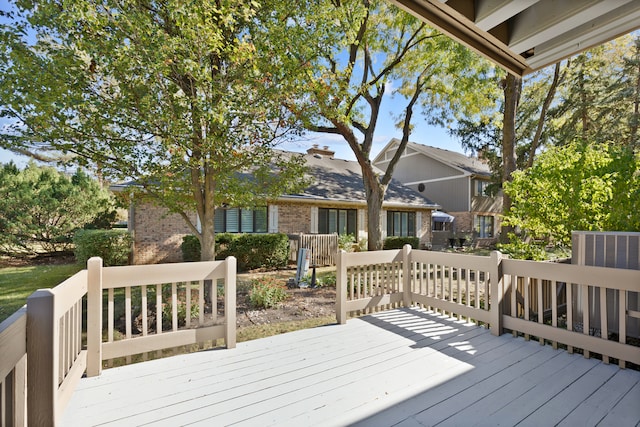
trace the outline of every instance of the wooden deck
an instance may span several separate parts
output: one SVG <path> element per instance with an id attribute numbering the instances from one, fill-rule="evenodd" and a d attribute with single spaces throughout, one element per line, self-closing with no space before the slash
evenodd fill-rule
<path id="1" fill-rule="evenodd" d="M 63 416 L 62 426 L 197 425 L 305 426 L 314 425 L 339 426 L 355 424 L 365 426 L 482 425 L 588 425 L 640 426 L 640 372 L 606 364 L 508 335 L 494 337 L 485 329 L 414 308 L 392 310 L 348 321 L 346 325 L 331 325 L 238 344 L 236 349 L 207 351 L 105 370 L 101 376 L 82 379 Z"/>

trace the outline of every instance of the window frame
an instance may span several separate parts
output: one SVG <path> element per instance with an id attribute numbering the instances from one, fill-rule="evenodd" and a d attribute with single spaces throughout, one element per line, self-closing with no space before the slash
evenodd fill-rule
<path id="1" fill-rule="evenodd" d="M 399 211 L 387 210 L 387 237 L 416 237 L 417 233 L 417 214 L 413 211 Z"/>
<path id="2" fill-rule="evenodd" d="M 333 208 L 326 208 L 318 207 L 318 234 L 331 234 L 335 233 L 339 235 L 352 235 L 357 238 L 357 209 Z M 332 220 L 334 220 L 334 224 L 332 224 Z"/>
<path id="3" fill-rule="evenodd" d="M 494 216 L 488 215 L 476 215 L 474 222 L 474 228 L 477 234 L 478 238 L 486 239 L 494 238 L 495 234 L 495 223 Z M 486 233 L 488 227 L 491 232 Z"/>
<path id="4" fill-rule="evenodd" d="M 219 208 L 215 210 L 214 229 L 215 233 L 231 233 L 238 234 L 242 233 L 253 234 L 263 234 L 268 232 L 268 210 L 266 206 L 262 207 L 250 208 Z M 237 212 L 237 221 L 238 227 L 237 231 L 228 231 L 228 217 L 230 212 Z M 250 230 L 246 230 L 247 220 L 246 212 L 251 212 L 251 221 Z M 220 220 L 220 215 L 222 215 L 222 230 L 218 228 Z M 262 219 L 260 216 L 262 213 Z"/>

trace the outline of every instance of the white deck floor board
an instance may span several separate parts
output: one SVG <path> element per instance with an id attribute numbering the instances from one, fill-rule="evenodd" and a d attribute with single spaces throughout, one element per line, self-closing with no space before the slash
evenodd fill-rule
<path id="1" fill-rule="evenodd" d="M 494 337 L 485 329 L 418 309 L 398 309 L 350 320 L 344 325 L 331 325 L 238 344 L 237 349 L 206 351 L 105 370 L 100 377 L 82 379 L 63 416 L 62 426 L 204 425 L 289 426 L 343 426 L 347 425 L 378 426 L 468 425 L 477 424 L 497 425 L 534 424 L 547 420 L 567 424 L 594 425 L 599 421 L 616 425 L 634 425 L 639 423 L 640 373 L 615 367 L 506 335 Z M 629 424 L 613 422 L 625 419 Z"/>

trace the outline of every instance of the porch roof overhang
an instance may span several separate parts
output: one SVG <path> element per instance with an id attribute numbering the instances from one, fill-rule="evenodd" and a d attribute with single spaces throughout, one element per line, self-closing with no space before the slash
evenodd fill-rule
<path id="1" fill-rule="evenodd" d="M 589 48 L 606 42 L 640 28 L 640 1 L 635 0 L 427 0 L 388 0 L 393 4 L 410 13 L 494 62 L 512 74 L 521 76 L 555 63 Z"/>
<path id="2" fill-rule="evenodd" d="M 432 219 L 435 222 L 450 223 L 454 221 L 455 217 L 444 212 L 440 211 L 434 211 L 431 213 Z"/>

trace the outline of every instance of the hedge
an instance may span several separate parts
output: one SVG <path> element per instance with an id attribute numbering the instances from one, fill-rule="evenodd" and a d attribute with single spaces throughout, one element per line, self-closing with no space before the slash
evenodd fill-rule
<path id="1" fill-rule="evenodd" d="M 132 236 L 127 230 L 115 229 L 111 230 L 79 230 L 74 234 L 73 241 L 75 247 L 74 254 L 77 262 L 86 266 L 88 259 L 95 256 L 100 256 L 103 260 L 103 265 L 108 266 L 127 265 L 129 261 L 129 257 L 131 252 Z"/>
<path id="2" fill-rule="evenodd" d="M 277 269 L 287 267 L 289 255 L 289 240 L 287 234 L 239 234 L 221 233 L 216 235 L 216 259 L 224 259 L 229 256 L 236 257 L 239 270 L 244 271 L 260 268 Z M 189 235 L 184 237 L 181 247 L 184 261 L 199 261 L 201 250 L 199 241 L 195 236 Z"/>
<path id="3" fill-rule="evenodd" d="M 383 245 L 383 249 L 402 249 L 405 244 L 410 244 L 412 248 L 416 249 L 419 248 L 419 237 L 408 237 L 390 236 L 392 237 L 387 237 L 384 241 Z"/>

